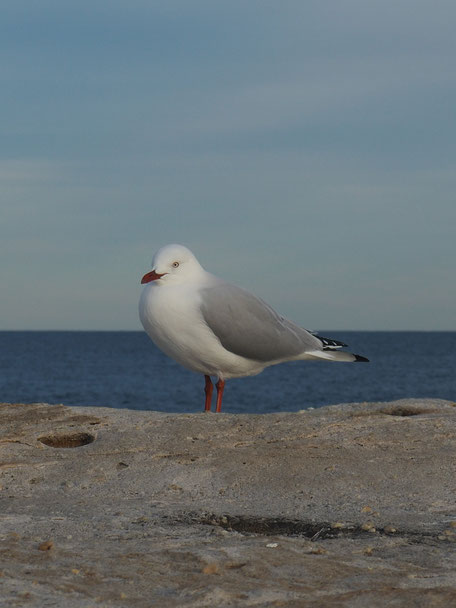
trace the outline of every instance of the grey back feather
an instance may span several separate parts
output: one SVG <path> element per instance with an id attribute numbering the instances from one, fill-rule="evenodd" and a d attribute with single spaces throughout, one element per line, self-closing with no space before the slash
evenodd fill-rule
<path id="1" fill-rule="evenodd" d="M 262 362 L 294 358 L 308 350 L 322 350 L 322 344 L 319 340 L 306 330 L 279 315 L 263 301 L 244 289 L 228 283 L 221 282 L 215 285 L 205 288 L 201 291 L 202 301 L 201 308 L 204 319 L 224 347 L 229 351 L 243 357 Z"/>

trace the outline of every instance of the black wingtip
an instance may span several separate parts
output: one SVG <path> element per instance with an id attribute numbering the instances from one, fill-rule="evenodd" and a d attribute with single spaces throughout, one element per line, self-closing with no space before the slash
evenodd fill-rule
<path id="1" fill-rule="evenodd" d="M 354 353 L 355 359 L 356 357 L 355 362 L 369 362 L 369 359 L 366 358 L 362 356 L 355 354 Z"/>
<path id="2" fill-rule="evenodd" d="M 314 337 L 320 340 L 323 345 L 325 351 L 327 348 L 331 349 L 331 347 L 339 348 L 342 347 L 347 347 L 348 345 L 343 342 L 324 337 L 312 332 L 311 332 Z"/>

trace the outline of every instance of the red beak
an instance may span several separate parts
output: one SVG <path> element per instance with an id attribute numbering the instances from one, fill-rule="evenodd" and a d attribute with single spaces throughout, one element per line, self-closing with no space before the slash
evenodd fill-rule
<path id="1" fill-rule="evenodd" d="M 168 273 L 164 273 L 160 274 L 155 272 L 155 270 L 152 270 L 144 275 L 141 280 L 141 284 L 145 284 L 156 280 Z"/>

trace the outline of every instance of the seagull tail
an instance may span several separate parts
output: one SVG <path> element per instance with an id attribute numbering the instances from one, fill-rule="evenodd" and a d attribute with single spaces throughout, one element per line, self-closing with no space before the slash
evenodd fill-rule
<path id="1" fill-rule="evenodd" d="M 340 362 L 369 362 L 369 359 L 362 356 L 345 351 L 341 351 L 329 348 L 324 348 L 326 349 L 320 350 L 306 351 L 306 358 L 317 359 Z"/>

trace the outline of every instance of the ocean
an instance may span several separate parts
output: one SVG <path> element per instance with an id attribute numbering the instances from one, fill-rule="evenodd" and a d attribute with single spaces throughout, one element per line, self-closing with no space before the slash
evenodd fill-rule
<path id="1" fill-rule="evenodd" d="M 0 401 L 25 403 L 42 402 L 75 406 L 100 406 L 171 412 L 202 412 L 204 404 L 204 376 L 186 370 L 160 352 L 142 331 L 2 331 L 0 335 Z M 222 411 L 229 413 L 261 413 L 298 410 L 332 404 L 372 401 L 388 401 L 403 398 L 439 398 L 456 401 L 456 332 L 377 332 L 324 330 L 321 335 L 344 341 L 351 351 L 369 358 L 371 363 L 291 362 L 267 368 L 259 376 L 227 380 Z"/>

